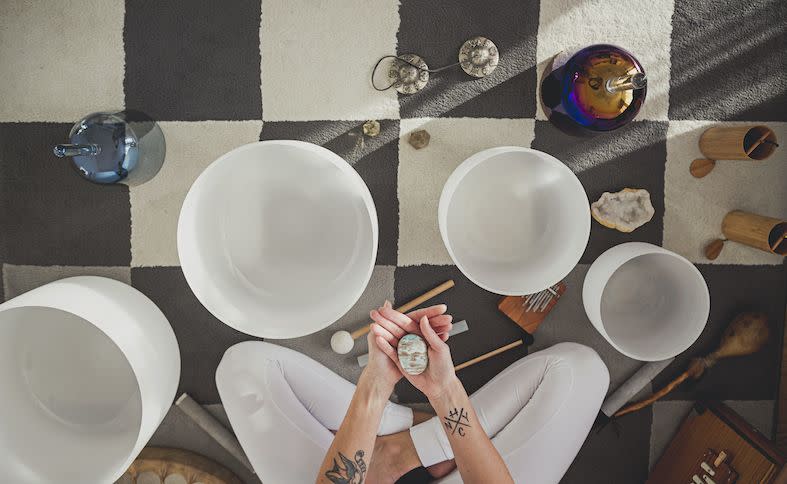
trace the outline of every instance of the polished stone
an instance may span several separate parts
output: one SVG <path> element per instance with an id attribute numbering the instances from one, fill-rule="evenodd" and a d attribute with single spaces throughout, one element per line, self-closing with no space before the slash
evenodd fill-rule
<path id="1" fill-rule="evenodd" d="M 405 372 L 412 375 L 418 375 L 424 372 L 428 365 L 428 359 L 427 346 L 424 340 L 420 336 L 413 334 L 408 334 L 400 339 L 397 350 L 399 360 L 401 365 Z"/>

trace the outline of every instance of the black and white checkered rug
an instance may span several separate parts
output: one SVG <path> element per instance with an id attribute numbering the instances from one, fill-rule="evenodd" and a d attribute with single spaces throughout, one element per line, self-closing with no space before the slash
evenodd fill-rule
<path id="1" fill-rule="evenodd" d="M 452 264 L 438 233 L 436 211 L 441 186 L 456 165 L 477 151 L 497 145 L 530 146 L 556 156 L 576 172 L 593 202 L 604 192 L 635 186 L 650 191 L 657 214 L 650 223 L 628 235 L 593 224 L 589 245 L 578 267 L 567 277 L 568 292 L 536 334 L 535 350 L 562 341 L 578 341 L 596 348 L 610 368 L 613 389 L 641 364 L 616 353 L 592 328 L 581 307 L 581 285 L 589 264 L 605 249 L 628 240 L 660 244 L 695 261 L 710 287 L 712 306 L 708 326 L 696 344 L 655 380 L 659 386 L 681 370 L 689 357 L 712 348 L 734 313 L 751 308 L 768 313 L 775 334 L 771 344 L 758 355 L 720 363 L 699 383 L 684 386 L 653 407 L 620 420 L 620 431 L 591 435 L 563 481 L 573 483 L 641 483 L 694 398 L 724 399 L 769 436 L 771 432 L 787 284 L 783 259 L 730 243 L 712 264 L 701 256 L 702 245 L 718 235 L 721 219 L 731 208 L 787 217 L 787 163 L 784 149 L 763 163 L 725 163 L 701 181 L 687 173 L 701 132 L 711 124 L 765 123 L 787 142 L 787 3 L 782 0 L 493 0 L 485 1 L 254 0 L 161 2 L 138 0 L 6 0 L 0 2 L 0 258 L 5 299 L 50 280 L 77 274 L 99 274 L 128 282 L 149 296 L 167 315 L 179 340 L 183 362 L 180 388 L 206 404 L 219 403 L 213 373 L 226 347 L 249 338 L 214 319 L 194 298 L 179 269 L 175 243 L 177 213 L 190 184 L 209 163 L 228 150 L 259 139 L 301 139 L 326 146 L 347 159 L 367 182 L 377 207 L 381 235 L 377 264 L 370 286 L 355 308 L 332 327 L 307 337 L 281 342 L 308 354 L 352 380 L 361 372 L 355 362 L 365 343 L 346 356 L 332 354 L 327 341 L 334 330 L 363 325 L 367 310 L 387 298 L 401 302 L 451 277 L 458 285 L 442 298 L 454 315 L 469 322 L 470 331 L 451 339 L 454 358 L 460 362 L 517 339 L 517 328 L 495 309 L 498 297 L 471 284 Z M 559 51 L 600 42 L 618 44 L 637 55 L 649 75 L 649 95 L 637 120 L 619 131 L 590 138 L 569 138 L 546 121 L 538 102 L 537 85 L 546 62 Z M 168 145 L 165 166 L 153 181 L 138 187 L 98 186 L 84 182 L 50 152 L 53 144 L 64 141 L 72 124 L 88 112 L 125 108 L 140 109 L 160 121 Z M 407 97 L 371 89 L 369 71 L 380 55 L 418 52 L 433 68 L 453 62 L 463 41 L 478 34 L 491 38 L 501 51 L 500 67 L 486 79 L 473 80 L 457 69 L 434 75 L 424 91 Z M 463 371 L 460 376 L 471 392 L 526 352 L 522 348 Z M 358 148 L 352 133 L 367 119 L 381 120 L 381 135 Z M 431 132 L 430 147 L 416 152 L 405 139 L 416 128 Z M 423 400 L 412 388 L 400 384 L 396 395 L 403 403 Z"/>

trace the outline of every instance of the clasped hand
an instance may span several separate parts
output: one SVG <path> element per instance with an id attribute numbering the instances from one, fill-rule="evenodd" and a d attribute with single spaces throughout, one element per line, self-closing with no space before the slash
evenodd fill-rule
<path id="1" fill-rule="evenodd" d="M 367 338 L 369 349 L 369 362 L 365 370 L 370 377 L 393 388 L 394 384 L 403 376 L 430 399 L 438 397 L 456 378 L 454 367 L 447 341 L 452 325 L 452 316 L 445 314 L 447 307 L 443 305 L 437 305 L 404 314 L 393 309 L 387 300 L 383 307 L 369 312 L 373 322 Z M 401 366 L 396 349 L 401 338 L 408 333 L 418 334 L 426 341 L 428 354 L 428 365 L 426 370 L 418 375 L 412 375 L 405 372 Z"/>

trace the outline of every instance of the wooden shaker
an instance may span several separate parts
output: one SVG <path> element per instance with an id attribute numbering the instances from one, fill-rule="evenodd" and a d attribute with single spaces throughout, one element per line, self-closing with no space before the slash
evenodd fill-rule
<path id="1" fill-rule="evenodd" d="M 787 255 L 787 222 L 776 218 L 768 217 L 747 212 L 736 210 L 728 213 L 724 218 L 722 224 L 722 231 L 726 239 L 744 244 L 764 251 L 783 256 Z M 712 260 L 718 256 L 725 240 L 716 239 L 705 247 L 705 256 Z"/>
<path id="2" fill-rule="evenodd" d="M 760 125 L 760 126 L 714 127 L 709 128 L 702 134 L 699 143 L 700 149 L 705 159 L 695 159 L 690 166 L 690 171 L 693 176 L 700 178 L 708 174 L 715 166 L 717 160 L 742 160 L 757 161 L 766 159 L 773 153 L 778 145 L 775 134 L 769 127 Z"/>

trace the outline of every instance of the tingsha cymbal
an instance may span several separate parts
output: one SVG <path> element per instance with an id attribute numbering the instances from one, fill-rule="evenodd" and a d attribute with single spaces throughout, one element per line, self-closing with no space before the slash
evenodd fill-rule
<path id="1" fill-rule="evenodd" d="M 491 40 L 480 36 L 467 40 L 460 49 L 458 58 L 461 68 L 469 75 L 477 78 L 481 78 L 486 76 L 493 72 L 497 66 L 499 61 L 499 52 L 495 44 Z"/>
<path id="2" fill-rule="evenodd" d="M 413 94 L 421 90 L 427 84 L 429 77 L 428 67 L 426 63 L 420 56 L 411 53 L 401 55 L 393 60 L 388 70 L 388 78 L 399 93 L 406 94 Z"/>

